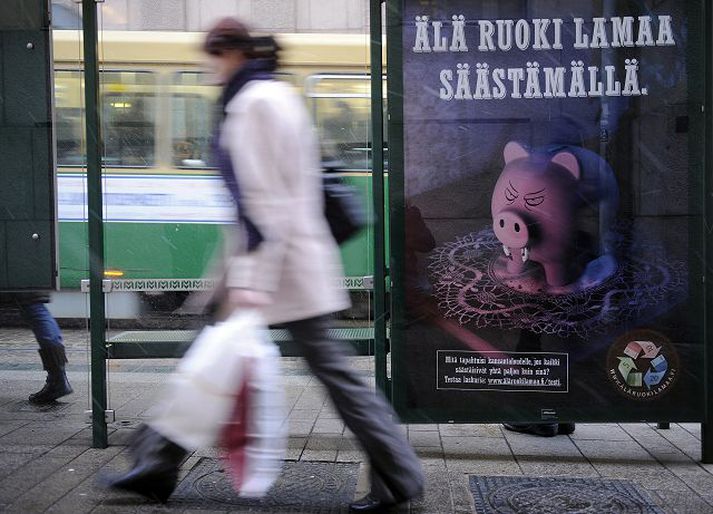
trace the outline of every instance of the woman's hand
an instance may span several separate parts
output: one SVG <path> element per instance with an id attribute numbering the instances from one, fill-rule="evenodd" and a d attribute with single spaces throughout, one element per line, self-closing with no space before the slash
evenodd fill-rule
<path id="1" fill-rule="evenodd" d="M 254 309 L 266 306 L 272 303 L 272 299 L 270 294 L 266 292 L 248 289 L 235 288 L 228 289 L 224 299 L 217 311 L 216 316 L 216 320 L 227 320 L 234 312 L 239 310 Z"/>
<path id="2" fill-rule="evenodd" d="M 269 293 L 262 291 L 248 289 L 234 288 L 228 289 L 228 295 L 227 302 L 232 310 L 240 308 L 257 308 L 266 306 L 272 303 L 272 299 Z"/>

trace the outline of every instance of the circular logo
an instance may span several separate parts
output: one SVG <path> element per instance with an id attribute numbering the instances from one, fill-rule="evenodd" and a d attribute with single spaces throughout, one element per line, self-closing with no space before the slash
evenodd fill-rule
<path id="1" fill-rule="evenodd" d="M 630 398 L 640 400 L 648 400 L 656 398 L 671 389 L 679 373 L 679 361 L 671 342 L 662 334 L 652 330 L 641 329 L 629 332 L 617 339 L 608 352 L 607 365 L 607 373 L 609 378 L 620 392 Z"/>

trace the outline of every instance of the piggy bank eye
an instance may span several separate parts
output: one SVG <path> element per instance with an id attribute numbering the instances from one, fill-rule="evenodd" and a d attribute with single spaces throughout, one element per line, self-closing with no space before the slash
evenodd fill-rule
<path id="1" fill-rule="evenodd" d="M 539 196 L 531 197 L 527 197 L 525 198 L 525 202 L 527 206 L 534 207 L 539 205 L 543 202 L 545 198 L 543 194 Z"/>
<path id="2" fill-rule="evenodd" d="M 504 193 L 507 201 L 510 203 L 514 202 L 517 198 L 517 195 L 512 191 L 510 187 L 506 188 Z"/>

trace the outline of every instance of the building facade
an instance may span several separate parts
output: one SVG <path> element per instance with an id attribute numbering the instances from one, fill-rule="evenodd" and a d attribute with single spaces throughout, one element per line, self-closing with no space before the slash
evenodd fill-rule
<path id="1" fill-rule="evenodd" d="M 218 19 L 225 16 L 237 16 L 246 21 L 253 27 L 260 30 L 280 32 L 347 32 L 362 33 L 368 31 L 369 0 L 328 0 L 330 9 L 325 9 L 325 0 L 106 0 L 100 4 L 100 28 L 106 30 L 156 30 L 179 31 L 205 31 Z M 69 28 L 81 18 L 81 2 L 77 0 L 52 0 L 56 28 Z"/>

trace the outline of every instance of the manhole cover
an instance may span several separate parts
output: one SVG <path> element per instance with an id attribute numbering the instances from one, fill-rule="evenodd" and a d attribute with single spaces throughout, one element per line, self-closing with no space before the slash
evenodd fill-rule
<path id="1" fill-rule="evenodd" d="M 664 514 L 662 510 L 642 491 L 630 482 L 619 480 L 572 478 L 504 477 L 470 476 L 470 488 L 474 498 L 477 512 L 481 514 L 564 514 L 568 513 L 587 514 Z"/>
<path id="2" fill-rule="evenodd" d="M 229 476 L 223 472 L 220 461 L 216 459 L 202 458 L 180 484 L 171 499 L 171 503 L 179 502 L 186 508 L 209 509 L 224 509 L 228 506 L 242 507 L 255 512 L 309 512 L 332 513 L 347 512 L 349 502 L 353 501 L 359 469 L 359 463 L 334 463 L 301 461 L 286 462 L 280 477 L 266 497 L 260 500 L 240 498 L 233 490 Z"/>
<path id="3" fill-rule="evenodd" d="M 26 400 L 22 400 L 11 404 L 8 408 L 8 412 L 31 412 L 50 413 L 62 411 L 73 404 L 66 402 L 57 402 L 57 401 L 47 404 L 40 405 L 36 404 L 33 404 Z"/>

